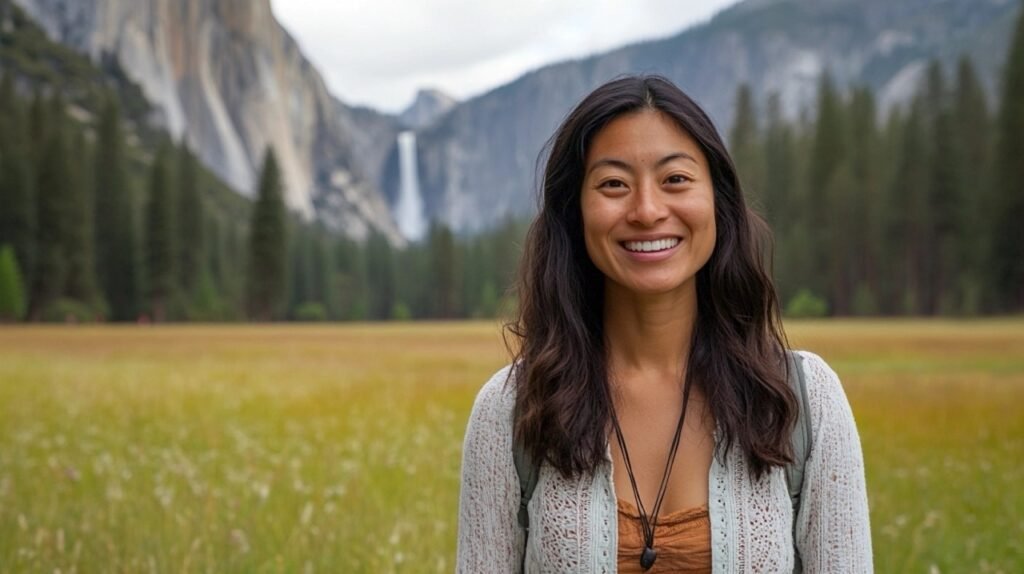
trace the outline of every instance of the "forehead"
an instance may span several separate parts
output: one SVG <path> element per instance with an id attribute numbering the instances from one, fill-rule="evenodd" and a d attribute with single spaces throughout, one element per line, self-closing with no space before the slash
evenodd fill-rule
<path id="1" fill-rule="evenodd" d="M 652 158 L 656 160 L 673 153 L 684 152 L 696 159 L 701 166 L 706 166 L 706 159 L 695 139 L 670 116 L 661 111 L 645 109 L 616 117 L 600 129 L 592 138 L 585 160 L 587 165 L 604 158 L 612 157 L 619 159 L 643 162 Z"/>

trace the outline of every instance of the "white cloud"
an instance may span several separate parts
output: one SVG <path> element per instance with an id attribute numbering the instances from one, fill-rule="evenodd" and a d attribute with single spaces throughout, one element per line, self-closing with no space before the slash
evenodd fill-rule
<path id="1" fill-rule="evenodd" d="M 608 0 L 526 0 L 497 2 L 490 0 L 349 0 L 335 3 L 322 0 L 272 0 L 275 15 L 299 43 L 307 57 L 319 68 L 332 92 L 346 102 L 366 105 L 393 112 L 408 105 L 419 87 L 435 87 L 462 99 L 501 85 L 532 69 L 549 63 L 612 49 L 636 41 L 669 35 L 706 19 L 735 0 L 641 0 L 630 3 Z"/>

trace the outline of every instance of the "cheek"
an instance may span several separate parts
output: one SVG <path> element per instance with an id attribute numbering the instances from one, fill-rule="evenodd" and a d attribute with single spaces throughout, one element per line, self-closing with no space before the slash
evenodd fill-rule
<path id="1" fill-rule="evenodd" d="M 707 207 L 706 222 L 706 226 L 704 232 L 706 236 L 705 239 L 706 245 L 704 249 L 704 264 L 708 261 L 715 248 L 717 241 L 717 228 L 716 215 L 712 201 Z"/>
<path id="2" fill-rule="evenodd" d="M 601 263 L 604 258 L 604 247 L 601 239 L 603 235 L 596 226 L 593 221 L 584 220 L 583 236 L 586 252 L 591 262 L 602 269 Z"/>
<path id="3" fill-rule="evenodd" d="M 695 232 L 702 232 L 707 229 L 713 230 L 715 226 L 715 213 L 713 197 L 710 193 L 706 194 L 697 194 L 687 197 L 683 203 L 679 205 L 679 213 L 684 222 Z"/>
<path id="4" fill-rule="evenodd" d="M 595 254 L 601 253 L 602 245 L 602 240 L 607 236 L 610 227 L 608 210 L 596 202 L 584 199 L 581 203 L 582 212 L 581 217 L 584 239 L 588 254 L 593 261 Z"/>
<path id="5" fill-rule="evenodd" d="M 713 195 L 709 192 L 705 195 L 695 196 L 685 205 L 681 207 L 682 215 L 694 236 L 694 246 L 703 255 L 709 257 L 714 248 L 716 241 L 716 225 Z"/>

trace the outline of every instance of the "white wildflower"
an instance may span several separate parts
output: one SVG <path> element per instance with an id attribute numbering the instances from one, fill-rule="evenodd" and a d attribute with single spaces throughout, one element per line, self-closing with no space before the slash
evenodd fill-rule
<path id="1" fill-rule="evenodd" d="M 233 529 L 230 533 L 230 539 L 232 544 L 243 554 L 248 553 L 250 549 L 249 543 L 245 532 L 239 529 Z"/>
<path id="2" fill-rule="evenodd" d="M 313 505 L 311 502 L 307 502 L 304 507 L 300 519 L 300 523 L 304 526 L 308 525 L 312 517 L 313 513 Z"/>

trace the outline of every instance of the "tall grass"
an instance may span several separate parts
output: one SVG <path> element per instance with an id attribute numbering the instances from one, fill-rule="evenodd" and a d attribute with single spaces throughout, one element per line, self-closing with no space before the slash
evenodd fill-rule
<path id="1" fill-rule="evenodd" d="M 449 324 L 246 327 L 21 327 L 0 329 L 0 572 L 449 572 L 453 570 L 461 441 L 472 400 L 485 379 L 507 361 L 495 322 Z M 1024 336 L 1022 321 L 956 322 L 883 322 L 794 323 L 788 327 L 793 344 L 822 354 L 841 375 L 858 419 L 866 460 L 876 562 L 878 572 L 1024 572 Z"/>

